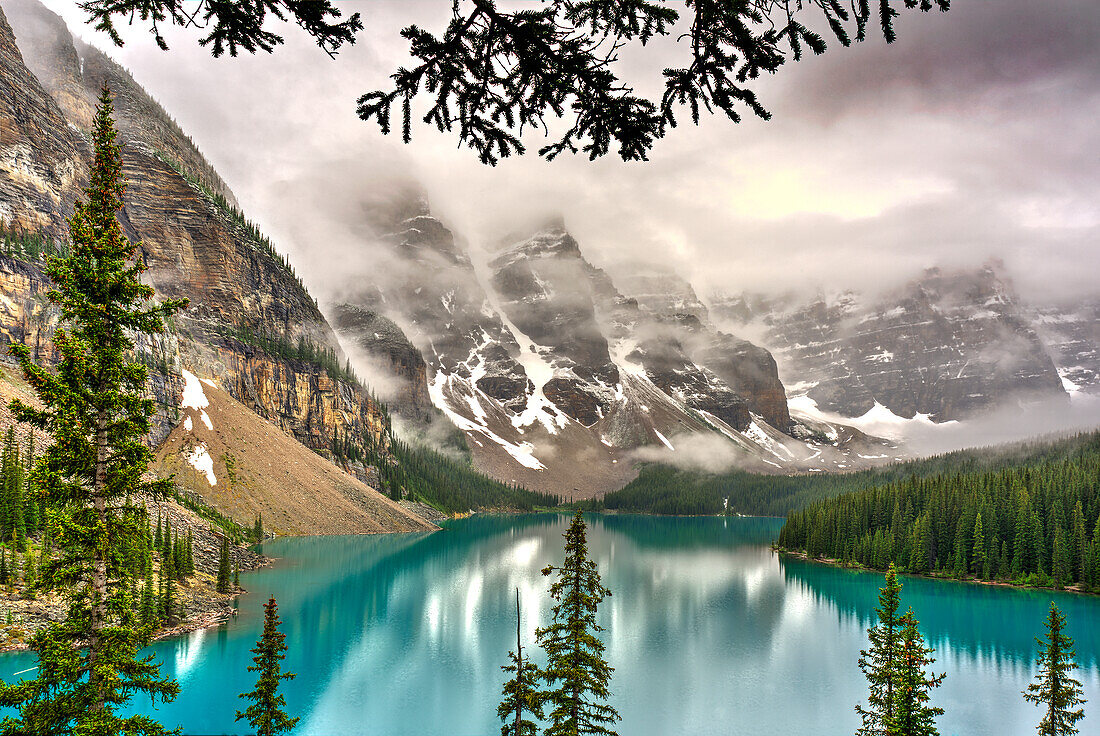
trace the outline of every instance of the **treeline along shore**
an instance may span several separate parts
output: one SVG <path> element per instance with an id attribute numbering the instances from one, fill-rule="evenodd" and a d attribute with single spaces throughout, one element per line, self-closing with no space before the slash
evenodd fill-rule
<path id="1" fill-rule="evenodd" d="M 901 479 L 815 502 L 788 515 L 776 545 L 779 550 L 834 564 L 885 571 L 892 565 L 906 573 L 987 583 L 999 583 L 1085 592 L 1100 592 L 1100 433 L 1090 433 L 1050 444 L 1044 452 L 1034 452 L 1024 464 Z"/>

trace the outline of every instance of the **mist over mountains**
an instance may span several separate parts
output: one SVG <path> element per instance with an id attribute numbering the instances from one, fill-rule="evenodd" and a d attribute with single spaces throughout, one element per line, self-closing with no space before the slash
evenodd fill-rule
<path id="1" fill-rule="evenodd" d="M 959 168 L 960 145 L 1007 105 L 1002 80 L 975 73 L 951 96 L 950 115 L 941 118 L 928 100 L 943 91 L 939 72 L 913 82 L 888 54 L 869 79 L 942 134 L 934 145 L 913 142 L 887 103 L 848 89 L 866 113 L 858 124 L 829 104 L 805 113 L 790 97 L 801 82 L 845 86 L 880 51 L 873 47 L 808 64 L 771 91 L 781 122 L 676 133 L 644 168 L 611 161 L 506 161 L 491 173 L 432 140 L 412 150 L 370 137 L 345 103 L 392 61 L 386 39 L 342 53 L 327 75 L 301 77 L 295 61 L 316 51 L 294 40 L 274 59 L 213 60 L 180 42 L 172 62 L 135 42 L 117 51 L 150 91 L 96 47 L 71 37 L 60 20 L 31 0 L 3 0 L 26 64 L 5 58 L 5 71 L 43 93 L 23 100 L 20 139 L 3 143 L 10 179 L 3 219 L 57 234 L 78 187 L 89 89 L 106 76 L 118 84 L 133 194 L 131 232 L 146 240 L 158 289 L 194 299 L 181 344 L 168 346 L 169 360 L 217 368 L 228 392 L 322 451 L 349 427 L 358 437 L 378 435 L 382 420 L 362 391 L 314 386 L 324 371 L 294 378 L 296 368 L 246 335 L 307 342 L 349 364 L 390 410 L 399 433 L 460 455 L 464 445 L 479 468 L 499 479 L 569 496 L 598 494 L 628 482 L 641 460 L 714 470 L 737 466 L 764 472 L 850 470 L 910 455 L 1089 426 L 1100 422 L 1100 297 L 1088 267 L 1096 246 L 1095 171 L 1065 147 L 1088 146 L 1089 137 L 1055 134 L 1092 120 L 1099 96 L 1075 70 L 1094 50 L 1071 42 L 1058 57 L 1030 60 L 1027 78 L 1076 99 L 1052 101 L 1047 140 L 1027 142 L 1033 180 L 1023 181 L 1000 149 L 1024 144 L 1018 129 L 967 152 L 973 169 Z M 958 47 L 987 12 L 972 6 L 951 17 L 951 33 L 937 36 L 940 19 L 902 31 L 902 48 Z M 1077 24 L 1070 41 L 1096 20 L 1084 5 L 1069 2 L 1042 22 Z M 381 30 L 401 14 L 393 4 L 377 3 L 367 16 Z M 163 214 L 166 191 L 192 204 L 182 221 Z M 269 241 L 236 210 L 239 202 L 274 238 Z M 68 19 L 79 17 L 69 3 L 51 2 Z M 873 140 L 862 134 L 869 119 L 882 128 Z M 7 323 L 27 322 L 24 312 L 9 309 Z M 341 421 L 340 407 L 352 407 L 359 420 Z M 890 148 L 892 169 L 873 160 Z"/>
<path id="2" fill-rule="evenodd" d="M 357 368 L 391 375 L 396 368 L 404 380 L 394 396 L 421 396 L 411 407 L 399 399 L 392 406 L 416 430 L 439 420 L 422 409 L 425 383 L 431 404 L 462 432 L 478 466 L 499 478 L 566 495 L 590 495 L 617 487 L 633 477 L 635 461 L 662 451 L 661 459 L 720 467 L 738 463 L 764 470 L 852 466 L 897 455 L 896 446 L 851 430 L 792 417 L 770 353 L 715 328 L 703 307 L 692 313 L 672 305 L 643 304 L 619 291 L 607 273 L 591 264 L 561 218 L 549 220 L 529 232 L 510 234 L 477 249 L 455 234 L 432 214 L 424 198 L 409 188 L 403 207 L 387 201 L 365 219 L 376 224 L 375 247 L 386 246 L 390 267 L 379 270 L 380 257 L 345 262 L 346 277 L 331 310 L 343 341 L 356 347 Z M 410 351 L 395 349 L 395 335 L 382 324 L 398 326 L 423 358 L 424 372 Z M 699 452 L 699 439 L 710 449 Z"/>
<path id="3" fill-rule="evenodd" d="M 858 468 L 914 453 L 926 453 L 1091 426 L 1095 421 L 1097 323 L 1094 310 L 1030 304 L 1020 298 L 1002 263 L 991 263 L 976 269 L 929 269 L 896 289 L 825 294 L 712 294 L 704 298 L 667 263 L 617 263 L 614 276 L 592 264 L 562 218 L 552 218 L 530 230 L 476 245 L 454 233 L 432 213 L 424 195 L 409 186 L 404 207 L 389 201 L 369 221 L 388 224 L 371 237 L 386 255 L 345 263 L 349 283 L 334 305 L 342 338 L 361 347 L 368 364 L 381 365 L 392 352 L 389 332 L 375 329 L 380 319 L 401 328 L 424 359 L 425 378 L 411 371 L 402 395 L 418 392 L 426 379 L 430 402 L 463 431 L 479 466 L 499 477 L 558 492 L 615 486 L 631 475 L 635 460 L 657 461 L 714 471 L 737 465 L 767 472 Z M 384 256 L 401 262 L 378 272 Z M 362 328 L 351 323 L 369 314 Z"/>

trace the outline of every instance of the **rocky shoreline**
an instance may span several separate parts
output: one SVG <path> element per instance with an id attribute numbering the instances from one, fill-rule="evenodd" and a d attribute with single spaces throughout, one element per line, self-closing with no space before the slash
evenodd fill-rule
<path id="1" fill-rule="evenodd" d="M 52 623 L 64 620 L 66 611 L 64 597 L 57 592 L 39 593 L 32 598 L 25 597 L 18 592 L 0 591 L 0 654 L 29 649 L 29 642 L 34 633 Z M 175 625 L 157 630 L 151 638 L 159 640 L 223 624 L 236 615 L 234 599 L 248 591 L 242 587 L 225 594 L 216 593 L 216 576 L 198 570 L 194 576 L 178 584 L 177 592 L 185 613 L 182 621 Z M 271 560 L 248 549 L 237 547 L 240 571 L 252 570 L 271 565 Z"/>

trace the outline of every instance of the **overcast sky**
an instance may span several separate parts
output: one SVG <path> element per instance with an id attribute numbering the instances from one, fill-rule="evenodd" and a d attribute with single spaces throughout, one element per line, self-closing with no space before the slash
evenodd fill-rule
<path id="1" fill-rule="evenodd" d="M 1002 257 L 1025 296 L 1100 294 L 1100 52 L 1100 3 L 1092 0 L 956 0 L 950 13 L 902 14 L 898 43 L 888 47 L 879 37 L 851 49 L 832 48 L 822 57 L 787 66 L 757 89 L 774 116 L 772 121 L 709 119 L 699 128 L 685 124 L 657 146 L 648 164 L 563 158 L 551 164 L 529 155 L 489 168 L 435 129 L 419 127 L 409 147 L 355 117 L 355 101 L 406 59 L 399 28 L 412 21 L 438 31 L 449 14 L 449 1 L 342 3 L 363 12 L 366 25 L 357 44 L 332 61 L 292 26 L 280 29 L 289 42 L 270 56 L 212 59 L 191 34 L 168 33 L 171 52 L 159 52 L 143 28 L 130 29 L 120 50 L 85 26 L 76 2 L 45 0 L 84 39 L 108 51 L 179 121 L 232 187 L 250 217 L 260 222 L 316 289 L 345 266 L 357 247 L 356 204 L 394 176 L 411 175 L 422 183 L 440 217 L 476 244 L 525 217 L 559 209 L 591 260 L 604 266 L 629 257 L 669 263 L 705 292 L 879 285 L 910 276 L 925 266 L 980 263 L 992 256 Z M 631 59 L 631 71 L 641 87 L 680 50 L 672 43 Z"/>

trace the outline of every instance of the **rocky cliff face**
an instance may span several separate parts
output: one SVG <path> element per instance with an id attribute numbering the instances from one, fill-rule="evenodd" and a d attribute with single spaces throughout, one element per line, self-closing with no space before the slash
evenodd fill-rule
<path id="1" fill-rule="evenodd" d="M 356 364 L 368 376 L 396 377 L 397 388 L 389 392 L 386 398 L 393 412 L 418 422 L 431 421 L 435 413 L 428 391 L 428 368 L 422 354 L 395 323 L 377 311 L 364 306 L 341 303 L 334 306 L 333 326 L 340 335 L 345 335 L 350 342 L 348 352 L 356 356 Z"/>
<path id="2" fill-rule="evenodd" d="M 396 258 L 392 266 L 379 270 L 375 251 L 349 280 L 354 283 L 335 310 L 340 335 L 380 362 L 396 363 L 378 320 L 380 314 L 401 327 L 424 358 L 430 399 L 463 433 L 479 467 L 499 478 L 567 496 L 588 496 L 619 486 L 631 477 L 638 452 L 647 447 L 671 453 L 689 437 L 715 437 L 748 466 L 761 469 L 847 467 L 898 455 L 897 448 L 857 434 L 812 429 L 792 421 L 774 360 L 767 351 L 716 329 L 689 285 L 677 299 L 656 299 L 657 282 L 642 300 L 621 293 L 609 275 L 586 260 L 580 245 L 559 220 L 529 234 L 504 238 L 490 253 L 468 248 L 418 200 L 417 206 L 389 207 L 378 232 L 368 235 Z M 405 371 L 407 392 L 414 388 L 411 371 Z"/>
<path id="3" fill-rule="evenodd" d="M 141 141 L 155 149 L 194 179 L 201 181 L 206 188 L 223 196 L 232 205 L 236 205 L 235 196 L 191 140 L 168 114 L 132 77 L 126 70 L 97 49 L 73 38 L 69 30 L 59 17 L 36 0 L 4 0 L 3 7 L 16 36 L 25 66 L 53 99 L 68 123 L 83 132 L 91 128 L 97 98 L 104 82 L 110 86 L 114 99 L 118 128 L 125 138 Z"/>
<path id="4" fill-rule="evenodd" d="M 58 233 L 64 228 L 63 213 L 71 210 L 74 195 L 83 171 L 83 153 L 87 148 L 82 138 L 69 125 L 55 102 L 25 65 L 13 31 L 0 8 L 0 163 L 0 219 L 28 230 Z"/>
<path id="5" fill-rule="evenodd" d="M 0 254 L 0 343 L 0 355 L 9 355 L 9 345 L 16 343 L 27 345 L 31 348 L 32 357 L 37 361 L 51 362 L 57 358 L 51 337 L 60 312 L 45 298 L 51 283 L 43 272 L 40 263 Z"/>
<path id="6" fill-rule="evenodd" d="M 1089 300 L 1072 304 L 1038 306 L 1031 309 L 1030 314 L 1037 331 L 1052 356 L 1065 390 L 1072 397 L 1076 395 L 1100 395 L 1100 300 Z"/>
<path id="7" fill-rule="evenodd" d="M 775 353 L 791 388 L 815 401 L 819 408 L 858 418 L 880 404 L 904 419 L 923 413 L 938 421 L 964 418 L 1010 402 L 1065 396 L 1058 371 L 1029 314 L 997 267 L 990 266 L 977 272 L 945 272 L 934 268 L 898 291 L 873 298 L 850 292 L 803 302 L 749 295 L 717 300 L 716 308 L 732 323 L 764 332 L 763 342 Z"/>
<path id="8" fill-rule="evenodd" d="M 694 378 L 695 383 L 713 387 L 712 392 L 723 386 L 741 399 L 746 411 L 762 416 L 766 422 L 784 432 L 789 432 L 792 421 L 787 405 L 784 387 L 778 376 L 776 362 L 768 350 L 719 330 L 712 321 L 708 310 L 687 281 L 666 269 L 651 267 L 640 268 L 627 266 L 619 278 L 629 299 L 618 301 L 624 306 L 636 305 L 636 309 L 621 309 L 614 322 L 631 324 L 635 333 L 649 332 L 660 337 L 659 341 L 667 352 L 670 348 L 677 351 L 683 364 L 674 375 Z M 747 417 L 732 423 L 742 429 L 748 422 Z M 653 347 L 638 352 L 643 356 L 649 353 L 656 356 Z M 687 369 L 688 364 L 695 366 L 694 371 Z"/>
<path id="9" fill-rule="evenodd" d="M 554 375 L 542 384 L 542 390 L 548 400 L 571 419 L 586 427 L 592 427 L 612 409 L 620 379 L 619 370 L 612 360 L 608 340 L 597 318 L 597 305 L 614 295 L 611 288 L 581 255 L 578 244 L 563 227 L 554 226 L 510 246 L 490 262 L 491 285 L 499 299 L 499 308 L 528 344 L 527 349 L 544 356 Z"/>
<path id="10" fill-rule="evenodd" d="M 147 277 L 161 297 L 189 297 L 191 306 L 172 321 L 169 338 L 148 348 L 152 365 L 160 370 L 164 408 L 153 439 L 165 437 L 175 420 L 180 365 L 212 378 L 233 397 L 314 449 L 327 450 L 337 433 L 363 445 L 385 441 L 386 417 L 367 392 L 339 371 L 345 359 L 335 335 L 309 293 L 271 244 L 234 209 L 234 197 L 191 141 L 123 69 L 94 49 L 75 43 L 60 18 L 30 0 L 5 0 L 0 15 L 0 80 L 5 108 L 0 156 L 0 218 L 17 227 L 59 239 L 65 237 L 65 221 L 86 177 L 89 148 L 82 131 L 90 120 L 93 101 L 105 80 L 114 93 L 128 187 L 120 221 L 148 264 Z M 43 279 L 39 266 L 0 267 L 0 291 L 26 296 L 5 301 L 5 338 L 48 344 L 51 324 L 42 304 Z M 3 16 L 11 12 L 11 27 Z"/>

